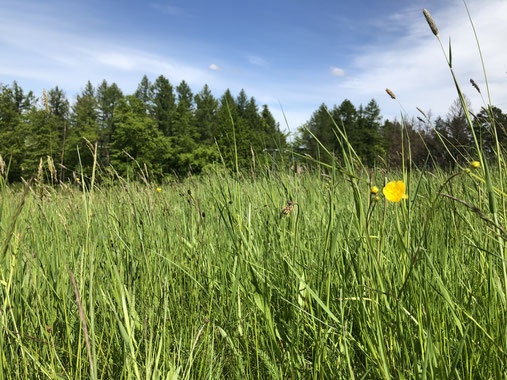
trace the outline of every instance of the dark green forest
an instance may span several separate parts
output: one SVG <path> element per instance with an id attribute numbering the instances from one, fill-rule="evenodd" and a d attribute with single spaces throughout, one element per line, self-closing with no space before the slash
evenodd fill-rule
<path id="1" fill-rule="evenodd" d="M 371 166 L 378 164 L 395 167 L 402 163 L 402 151 L 409 154 L 416 165 L 453 166 L 461 160 L 465 163 L 472 155 L 472 136 L 459 100 L 454 103 L 445 117 L 438 117 L 431 121 L 423 114 L 416 119 L 384 120 L 379 107 L 374 98 L 365 106 L 356 107 L 347 99 L 331 108 L 323 104 L 316 110 L 306 124 L 299 127 L 296 135 L 289 141 L 289 135 L 282 132 L 267 105 L 259 106 L 253 97 L 248 97 L 243 89 L 236 97 L 228 90 L 217 100 L 206 84 L 196 95 L 184 80 L 175 87 L 162 74 L 153 83 L 144 75 L 134 94 L 127 95 L 114 83 L 110 84 L 105 80 L 95 88 L 90 81 L 71 103 L 63 90 L 56 86 L 37 98 L 31 91 L 25 92 L 15 81 L 10 85 L 0 85 L 0 155 L 8 168 L 9 180 L 14 181 L 29 177 L 36 172 L 41 161 L 51 161 L 56 169 L 58 179 L 64 181 L 82 173 L 86 176 L 91 173 L 95 155 L 100 166 L 113 168 L 120 175 L 125 176 L 140 168 L 154 176 L 169 175 L 183 176 L 189 173 L 198 173 L 212 165 L 219 164 L 231 168 L 250 168 L 254 165 L 272 164 L 271 159 L 285 155 L 304 163 L 304 156 L 310 156 L 318 161 L 329 162 L 340 156 L 346 139 L 364 164 Z M 494 107 L 489 110 L 483 109 L 474 116 L 474 124 L 484 150 L 493 154 L 496 149 L 505 149 L 507 142 L 506 134 L 507 116 L 498 108 Z M 492 128 L 490 120 L 495 120 L 496 128 Z"/>

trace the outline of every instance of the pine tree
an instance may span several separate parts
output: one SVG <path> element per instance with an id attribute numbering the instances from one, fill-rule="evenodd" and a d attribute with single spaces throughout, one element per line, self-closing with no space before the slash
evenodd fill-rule
<path id="1" fill-rule="evenodd" d="M 217 133 L 217 122 L 216 122 L 218 106 L 218 101 L 213 96 L 207 84 L 203 88 L 195 97 L 196 110 L 195 111 L 195 121 L 199 137 L 199 143 L 206 145 L 214 145 L 215 141 L 214 140 Z"/>
<path id="2" fill-rule="evenodd" d="M 285 134 L 281 132 L 279 123 L 275 119 L 269 109 L 267 105 L 263 105 L 263 108 L 261 112 L 261 122 L 263 125 L 263 129 L 268 137 L 266 141 L 266 146 L 271 149 L 278 148 L 284 149 L 287 145 L 286 138 Z"/>
<path id="3" fill-rule="evenodd" d="M 15 107 L 17 111 L 20 115 L 28 111 L 31 107 L 35 105 L 35 98 L 32 91 L 30 91 L 25 96 L 23 89 L 18 85 L 16 81 L 14 81 L 12 87 L 13 95 L 13 99 L 15 103 Z"/>
<path id="4" fill-rule="evenodd" d="M 326 105 L 322 103 L 318 110 L 313 113 L 309 121 L 299 128 L 300 135 L 298 140 L 298 144 L 301 150 L 306 153 L 319 160 L 326 162 L 329 162 L 333 159 L 322 149 L 321 144 L 330 152 L 334 152 L 336 145 L 336 137 L 334 131 L 335 126 Z"/>
<path id="5" fill-rule="evenodd" d="M 95 144 L 98 140 L 99 134 L 99 127 L 97 99 L 95 95 L 95 90 L 89 80 L 81 94 L 77 95 L 75 104 L 72 106 L 71 125 L 67 139 L 68 143 L 66 162 L 74 169 L 79 171 L 81 165 L 86 174 L 90 174 L 93 164 L 93 152 Z"/>
<path id="6" fill-rule="evenodd" d="M 48 92 L 48 104 L 50 112 L 50 116 L 46 120 L 50 125 L 53 124 L 53 126 L 50 126 L 51 130 L 56 132 L 57 139 L 59 143 L 59 156 L 57 161 L 55 156 L 55 162 L 59 162 L 61 166 L 60 169 L 60 180 L 63 180 L 64 175 L 65 155 L 67 133 L 69 128 L 69 102 L 63 91 L 56 86 L 56 87 Z"/>
<path id="7" fill-rule="evenodd" d="M 373 98 L 364 109 L 361 105 L 358 112 L 357 128 L 358 133 L 354 148 L 356 152 L 362 160 L 364 164 L 373 165 L 378 156 L 382 156 L 384 152 L 380 132 L 380 121 L 381 123 L 380 108 Z"/>
<path id="8" fill-rule="evenodd" d="M 138 86 L 136 91 L 134 95 L 141 101 L 147 113 L 150 113 L 152 110 L 153 102 L 152 85 L 150 81 L 146 75 L 144 75 L 141 81 Z"/>
<path id="9" fill-rule="evenodd" d="M 243 117 L 246 111 L 248 104 L 249 101 L 244 89 L 242 89 L 236 99 L 236 101 L 238 112 L 239 117 Z"/>
<path id="10" fill-rule="evenodd" d="M 141 167 L 145 164 L 152 174 L 161 174 L 163 166 L 169 157 L 167 142 L 163 137 L 156 124 L 156 121 L 151 118 L 146 111 L 145 104 L 138 97 L 129 95 L 124 98 L 120 99 L 119 103 L 115 112 L 113 122 L 115 126 L 110 145 L 111 165 L 122 175 L 126 175 L 135 171 L 138 165 L 127 155 L 127 153 L 136 160 Z"/>
<path id="11" fill-rule="evenodd" d="M 18 179 L 22 174 L 22 167 L 21 163 L 25 156 L 25 147 L 26 129 L 21 117 L 19 103 L 19 99 L 16 99 L 16 93 L 8 86 L 3 85 L 0 90 L 0 154 L 5 162 L 10 163 L 9 176 L 10 180 Z"/>
<path id="12" fill-rule="evenodd" d="M 120 99 L 123 98 L 123 93 L 115 83 L 108 85 L 106 80 L 104 80 L 97 89 L 97 103 L 98 125 L 99 129 L 98 136 L 99 158 L 104 165 L 109 165 L 110 161 L 109 152 L 108 148 L 113 130 L 113 116 Z"/>
<path id="13" fill-rule="evenodd" d="M 480 112 L 474 117 L 474 122 L 476 130 L 476 134 L 480 141 L 483 151 L 487 152 L 490 156 L 499 157 L 500 155 L 499 150 L 505 154 L 507 147 L 507 114 L 503 113 L 500 108 L 493 106 L 488 109 L 482 108 Z"/>
<path id="14" fill-rule="evenodd" d="M 176 110 L 175 96 L 174 93 L 173 88 L 168 79 L 161 75 L 156 80 L 152 87 L 153 105 L 153 117 L 157 123 L 159 129 L 165 136 L 169 137 L 173 135 L 174 131 L 174 122 Z"/>

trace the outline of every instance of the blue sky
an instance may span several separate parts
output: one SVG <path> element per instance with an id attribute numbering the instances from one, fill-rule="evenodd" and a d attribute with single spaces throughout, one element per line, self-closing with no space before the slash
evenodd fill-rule
<path id="1" fill-rule="evenodd" d="M 280 104 L 284 110 L 290 130 L 294 131 L 309 118 L 322 102 L 332 106 L 348 98 L 357 106 L 375 98 L 380 105 L 383 116 L 391 119 L 400 115 L 400 105 L 385 94 L 386 86 L 395 92 L 408 116 L 417 115 L 416 106 L 435 115 L 445 115 L 456 95 L 440 46 L 429 30 L 421 12 L 424 7 L 432 13 L 445 44 L 451 35 L 455 70 L 476 111 L 484 103 L 467 82 L 472 78 L 484 89 L 483 70 L 462 0 L 334 1 L 261 0 L 257 1 L 180 1 L 176 0 L 120 1 L 107 0 L 55 1 L 0 0 L 0 82 L 8 84 L 15 80 L 25 89 L 40 95 L 43 88 L 62 87 L 71 101 L 90 79 L 95 86 L 103 79 L 116 83 L 127 93 L 133 92 L 144 73 L 153 81 L 161 73 L 176 85 L 184 78 L 197 93 L 206 82 L 218 98 L 228 87 L 236 95 L 242 88 L 260 104 L 268 104 L 278 121 L 286 128 Z M 507 111 L 507 50 L 504 42 L 507 35 L 507 2 L 499 0 L 470 0 L 469 4 L 484 54 L 493 103 Z"/>

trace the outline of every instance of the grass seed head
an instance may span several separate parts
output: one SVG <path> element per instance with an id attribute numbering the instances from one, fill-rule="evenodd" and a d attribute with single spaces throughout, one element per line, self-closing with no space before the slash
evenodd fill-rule
<path id="1" fill-rule="evenodd" d="M 390 89 L 386 88 L 386 91 L 389 96 L 393 99 L 396 99 L 396 96 L 395 95 Z"/>
<path id="2" fill-rule="evenodd" d="M 439 38 L 439 32 L 437 27 L 434 21 L 429 12 L 425 9 L 423 9 L 424 18 L 425 17 L 427 22 L 430 27 L 431 30 L 436 37 Z"/>
<path id="3" fill-rule="evenodd" d="M 415 108 L 426 118 L 427 118 L 427 115 L 422 111 L 423 110 L 418 107 Z"/>
<path id="4" fill-rule="evenodd" d="M 475 89 L 476 89 L 479 94 L 481 93 L 480 89 L 476 83 L 473 79 L 470 79 L 470 82 Z"/>
<path id="5" fill-rule="evenodd" d="M 43 89 L 43 100 L 45 108 L 47 114 L 49 114 L 49 109 L 48 100 L 47 96 L 46 91 L 47 90 Z"/>

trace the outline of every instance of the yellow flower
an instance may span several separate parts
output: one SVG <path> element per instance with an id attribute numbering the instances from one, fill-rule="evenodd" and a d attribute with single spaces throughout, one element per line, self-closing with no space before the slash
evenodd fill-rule
<path id="1" fill-rule="evenodd" d="M 375 195 L 378 194 L 379 190 L 380 189 L 376 186 L 372 186 L 374 187 L 371 187 L 371 193 Z"/>
<path id="2" fill-rule="evenodd" d="M 405 193 L 405 185 L 403 181 L 392 181 L 387 184 L 383 189 L 383 193 L 385 197 L 388 201 L 395 202 L 400 202 L 402 198 L 403 199 L 409 198 L 408 197 Z"/>
<path id="3" fill-rule="evenodd" d="M 470 163 L 471 167 L 475 169 L 480 167 L 480 162 L 476 161 L 473 161 Z"/>
<path id="4" fill-rule="evenodd" d="M 159 187 L 155 190 L 157 190 L 157 192 L 161 192 L 163 190 Z"/>
<path id="5" fill-rule="evenodd" d="M 78 178 L 77 176 L 76 181 L 79 182 L 80 180 L 79 176 Z"/>

